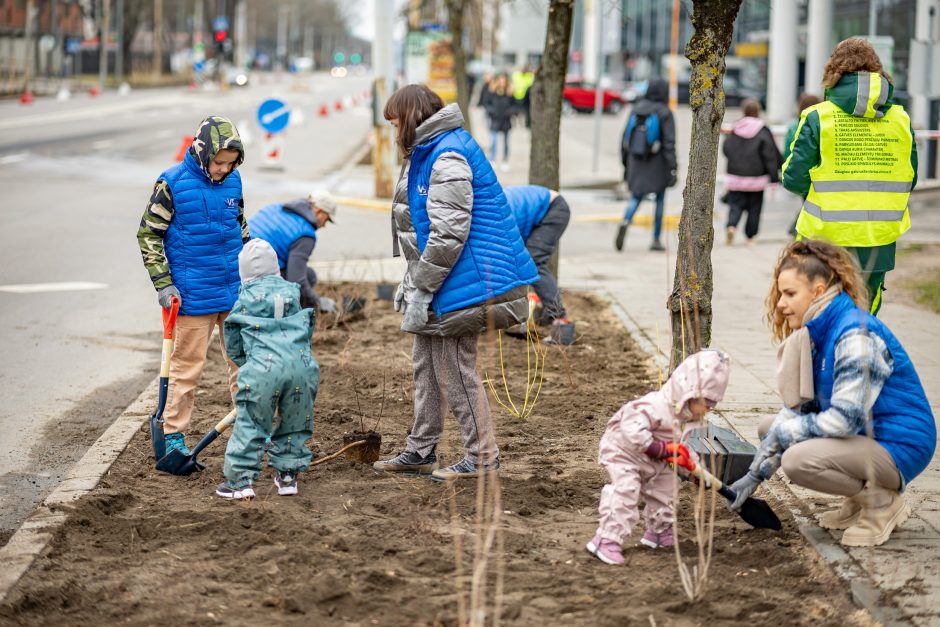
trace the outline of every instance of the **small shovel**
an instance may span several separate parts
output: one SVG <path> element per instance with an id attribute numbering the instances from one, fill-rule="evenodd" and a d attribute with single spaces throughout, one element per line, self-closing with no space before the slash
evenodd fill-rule
<path id="1" fill-rule="evenodd" d="M 162 416 L 166 404 L 168 387 L 168 379 L 170 367 L 170 360 L 174 347 L 174 329 L 181 302 L 179 298 L 173 297 L 171 301 L 171 307 L 162 309 L 164 332 L 159 379 L 159 392 L 158 405 L 155 412 L 150 418 L 150 427 L 155 460 L 159 460 L 165 456 L 165 441 Z"/>
<path id="2" fill-rule="evenodd" d="M 205 470 L 205 465 L 197 461 L 197 455 L 235 422 L 236 416 L 236 410 L 232 410 L 196 444 L 189 455 L 185 455 L 178 449 L 172 450 L 157 461 L 156 470 L 179 476 L 187 476 L 195 472 Z"/>
<path id="3" fill-rule="evenodd" d="M 779 519 L 770 506 L 763 499 L 749 497 L 737 513 L 742 519 L 753 527 L 778 531 L 782 529 L 782 525 Z M 729 487 L 724 484 L 701 466 L 697 465 L 685 454 L 680 453 L 678 457 L 670 457 L 670 461 L 687 469 L 708 487 L 714 485 L 721 496 L 731 502 L 737 498 L 737 494 Z"/>

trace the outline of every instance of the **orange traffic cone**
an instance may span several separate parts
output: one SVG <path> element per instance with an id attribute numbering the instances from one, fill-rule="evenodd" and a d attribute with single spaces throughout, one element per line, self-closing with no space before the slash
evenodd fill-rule
<path id="1" fill-rule="evenodd" d="M 24 105 L 32 104 L 34 100 L 34 97 L 31 91 L 27 87 L 21 94 L 20 99 L 20 103 Z"/>
<path id="2" fill-rule="evenodd" d="M 329 113 L 329 108 L 326 104 L 320 106 L 319 112 L 319 116 L 322 117 L 328 117 Z"/>
<path id="3" fill-rule="evenodd" d="M 183 161 L 186 153 L 194 140 L 194 136 L 183 136 L 182 142 L 178 151 L 176 155 L 176 161 L 179 162 Z"/>
<path id="4" fill-rule="evenodd" d="M 334 105 L 334 109 L 337 111 L 342 111 L 343 107 L 343 104 L 341 100 L 337 100 Z"/>

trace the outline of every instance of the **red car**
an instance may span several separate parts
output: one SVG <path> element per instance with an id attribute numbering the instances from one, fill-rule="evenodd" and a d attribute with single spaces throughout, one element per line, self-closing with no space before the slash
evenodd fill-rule
<path id="1" fill-rule="evenodd" d="M 589 83 L 578 80 L 567 80 L 563 92 L 563 112 L 593 112 L 595 104 L 596 92 L 593 83 Z M 603 113 L 616 114 L 624 107 L 625 101 L 621 93 L 608 89 L 604 89 L 602 96 Z"/>

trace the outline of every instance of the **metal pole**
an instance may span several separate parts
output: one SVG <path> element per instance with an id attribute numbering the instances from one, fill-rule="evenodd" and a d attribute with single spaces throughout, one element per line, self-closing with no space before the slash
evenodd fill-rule
<path id="1" fill-rule="evenodd" d="M 153 57 L 154 59 L 152 68 L 154 79 L 159 80 L 162 73 L 162 57 L 163 19 L 163 0 L 154 0 L 153 37 Z"/>
<path id="2" fill-rule="evenodd" d="M 119 85 L 123 83 L 124 73 L 124 60 L 123 56 L 124 46 L 124 0 L 116 0 L 116 31 L 117 49 L 115 63 L 115 80 Z"/>
<path id="3" fill-rule="evenodd" d="M 876 36 L 877 32 L 877 16 L 878 4 L 877 0 L 869 0 L 869 16 L 868 35 L 870 38 Z"/>
<path id="4" fill-rule="evenodd" d="M 51 77 L 54 73 L 53 69 L 55 64 L 54 62 L 56 54 L 60 49 L 59 25 L 57 13 L 58 11 L 58 0 L 51 0 L 50 7 L 50 29 L 54 43 L 47 53 L 46 58 L 46 75 Z"/>
<path id="5" fill-rule="evenodd" d="M 394 88 L 395 69 L 394 64 L 394 44 L 392 38 L 394 18 L 394 3 L 379 0 L 375 4 L 375 36 L 372 47 L 372 60 L 375 73 L 373 96 L 373 126 L 375 139 L 373 157 L 374 170 L 375 196 L 382 198 L 391 198 L 396 182 L 394 178 L 396 158 L 395 154 L 393 128 L 384 118 L 382 114 L 387 100 Z"/>
<path id="6" fill-rule="evenodd" d="M 680 9 L 680 0 L 673 0 L 671 28 L 670 60 L 669 69 L 669 106 L 672 111 L 676 112 L 678 105 L 678 60 Z"/>
<path id="7" fill-rule="evenodd" d="M 203 37 L 204 23 L 204 0 L 196 0 L 194 8 L 193 29 L 193 47 L 196 52 L 195 57 L 196 61 L 203 61 L 205 58 L 205 53 Z"/>
<path id="8" fill-rule="evenodd" d="M 99 48 L 100 52 L 99 59 L 99 87 L 103 93 L 105 88 L 107 77 L 108 64 L 107 43 L 110 24 L 109 25 L 110 11 L 110 0 L 99 0 L 101 11 L 100 17 L 101 21 L 100 23 Z"/>
<path id="9" fill-rule="evenodd" d="M 603 45 L 603 12 L 600 0 L 593 0 L 596 34 L 595 34 L 596 56 L 594 123 L 594 133 L 592 171 L 596 174 L 599 170 L 601 131 L 601 126 L 603 111 L 603 89 L 601 83 L 604 62 Z"/>
<path id="10" fill-rule="evenodd" d="M 289 9 L 286 5 L 282 5 L 279 9 L 278 15 L 277 34 L 277 53 L 276 51 L 278 69 L 282 70 L 286 67 L 287 45 L 287 13 Z"/>
<path id="11" fill-rule="evenodd" d="M 238 68 L 244 69 L 247 64 L 247 9 L 245 0 L 236 0 L 235 11 L 235 63 Z"/>
<path id="12" fill-rule="evenodd" d="M 37 11 L 35 4 L 35 0 L 28 0 L 26 10 L 26 20 L 25 33 L 26 49 L 24 57 L 24 91 L 29 90 L 29 84 L 33 68 L 34 53 L 35 44 L 33 40 L 34 34 L 34 22 Z"/>

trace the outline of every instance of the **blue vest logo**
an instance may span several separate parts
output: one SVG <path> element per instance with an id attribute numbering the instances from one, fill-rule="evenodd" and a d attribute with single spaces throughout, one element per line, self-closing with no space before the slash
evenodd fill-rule
<path id="1" fill-rule="evenodd" d="M 424 185 L 419 184 L 417 188 L 418 194 L 424 196 L 428 195 L 428 187 Z"/>
<path id="2" fill-rule="evenodd" d="M 237 199 L 233 198 L 227 198 L 226 200 L 226 204 L 228 208 L 235 208 Z"/>

